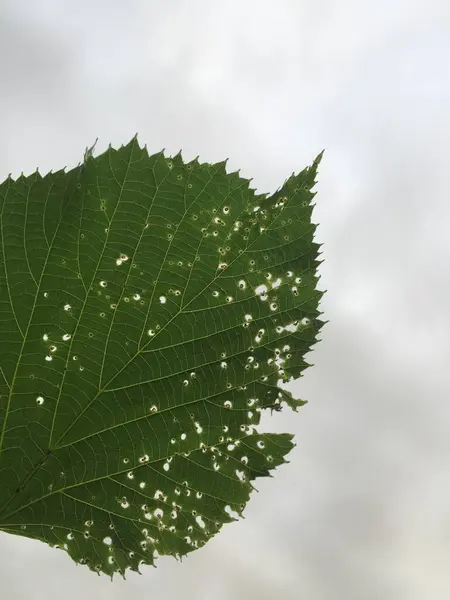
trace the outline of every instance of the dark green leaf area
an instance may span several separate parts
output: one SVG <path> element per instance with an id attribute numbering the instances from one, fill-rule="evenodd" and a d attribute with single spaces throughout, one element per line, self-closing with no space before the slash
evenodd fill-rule
<path id="1" fill-rule="evenodd" d="M 128 145 L 86 159 L 75 170 L 8 178 L 0 187 L 0 530 L 41 540 L 66 550 L 75 561 L 110 576 L 153 563 L 158 554 L 180 557 L 204 545 L 226 523 L 242 513 L 256 477 L 267 476 L 282 463 L 293 445 L 290 434 L 260 434 L 257 430 L 262 410 L 285 404 L 295 409 L 305 403 L 278 385 L 299 377 L 308 365 L 304 360 L 322 325 L 318 305 L 323 292 L 316 290 L 319 247 L 313 240 L 316 226 L 311 222 L 314 179 L 321 156 L 272 195 L 257 194 L 238 173 L 226 173 L 225 162 L 209 164 L 149 153 L 133 139 Z"/>

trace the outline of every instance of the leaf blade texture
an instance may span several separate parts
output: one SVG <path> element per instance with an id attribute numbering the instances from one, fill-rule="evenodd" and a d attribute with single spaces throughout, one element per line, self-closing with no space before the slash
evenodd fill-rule
<path id="1" fill-rule="evenodd" d="M 308 365 L 304 359 L 323 324 L 318 307 L 323 292 L 316 290 L 319 247 L 314 241 L 315 226 L 311 221 L 314 180 L 322 155 L 298 175 L 292 175 L 274 195 L 257 194 L 238 173 L 226 173 L 226 163 L 184 162 L 181 156 L 148 155 L 135 138 L 117 150 L 112 148 L 95 158 L 88 152 L 82 164 L 71 170 L 6 180 L 0 187 L 0 530 L 31 537 L 66 550 L 75 561 L 110 576 L 153 563 L 158 554 L 180 557 L 202 546 L 246 506 L 256 477 L 265 476 L 282 463 L 293 446 L 291 434 L 263 434 L 256 431 L 262 410 L 285 403 L 295 410 L 304 403 L 279 386 L 279 382 L 298 378 Z"/>

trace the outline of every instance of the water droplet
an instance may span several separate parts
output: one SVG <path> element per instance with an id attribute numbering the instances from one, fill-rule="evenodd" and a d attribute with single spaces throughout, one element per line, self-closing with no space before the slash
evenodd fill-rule
<path id="1" fill-rule="evenodd" d="M 70 311 L 72 307 L 71 306 L 70 304 L 65 304 L 64 306 L 64 310 L 66 311 Z"/>
<path id="2" fill-rule="evenodd" d="M 40 406 L 41 405 L 44 403 L 44 398 L 42 396 L 38 396 L 36 399 L 36 404 Z"/>
<path id="3" fill-rule="evenodd" d="M 107 286 L 107 282 L 103 280 L 101 280 L 99 285 L 104 288 Z"/>
<path id="4" fill-rule="evenodd" d="M 159 299 L 159 300 L 161 304 L 165 304 L 167 300 L 168 299 L 164 296 L 160 296 Z"/>

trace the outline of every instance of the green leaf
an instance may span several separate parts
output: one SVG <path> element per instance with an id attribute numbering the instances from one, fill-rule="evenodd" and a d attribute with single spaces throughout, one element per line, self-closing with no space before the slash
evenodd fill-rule
<path id="1" fill-rule="evenodd" d="M 318 304 L 323 292 L 316 291 L 319 245 L 312 241 L 316 226 L 311 221 L 314 178 L 322 155 L 299 174 L 291 176 L 274 195 L 257 194 L 238 173 L 226 173 L 225 164 L 184 163 L 180 154 L 167 158 L 162 152 L 151 156 L 134 139 L 127 145 L 94 158 L 88 150 L 81 165 L 69 171 L 8 178 L 0 187 L 0 530 L 37 539 L 66 550 L 75 561 L 109 575 L 152 563 L 159 553 L 180 557 L 200 547 L 243 510 L 257 477 L 270 475 L 293 447 L 292 434 L 259 434 L 256 429 L 263 408 L 279 409 L 281 401 L 294 409 L 305 403 L 279 387 L 279 382 L 297 378 L 308 365 L 304 359 L 322 325 Z"/>

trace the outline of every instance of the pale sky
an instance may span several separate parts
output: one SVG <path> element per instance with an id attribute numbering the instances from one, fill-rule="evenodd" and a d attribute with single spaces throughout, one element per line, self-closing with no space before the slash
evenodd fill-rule
<path id="1" fill-rule="evenodd" d="M 0 533 L 0 598 L 7 600 L 75 600 L 163 598 L 167 600 L 275 600 L 447 600 L 450 596 L 450 350 L 450 177 L 448 144 L 450 137 L 450 3 L 446 0 L 301 0 L 223 0 L 122 1 L 116 0 L 3 0 L 0 5 L 0 177 L 76 166 L 86 147 L 99 137 L 96 152 L 128 142 L 136 132 L 151 152 L 183 150 L 184 157 L 213 162 L 229 157 L 228 168 L 250 178 L 259 192 L 274 192 L 292 172 L 302 170 L 325 147 L 319 171 L 314 221 L 320 223 L 316 241 L 323 243 L 320 288 L 328 290 L 320 306 L 329 322 L 322 330 L 320 342 L 306 360 L 315 364 L 290 388 L 310 403 L 296 414 L 287 410 L 263 419 L 263 430 L 295 433 L 297 446 L 273 478 L 260 479 L 240 522 L 228 525 L 204 547 L 179 563 L 167 556 L 158 560 L 158 568 L 144 567 L 142 576 L 131 572 L 126 579 L 100 577 L 44 543 Z"/>

